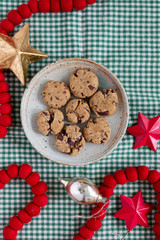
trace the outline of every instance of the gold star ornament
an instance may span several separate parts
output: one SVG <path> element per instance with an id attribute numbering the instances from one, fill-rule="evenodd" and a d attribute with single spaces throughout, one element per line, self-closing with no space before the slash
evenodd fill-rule
<path id="1" fill-rule="evenodd" d="M 7 36 L 3 34 L 0 33 L 0 69 L 11 69 L 23 85 L 25 85 L 28 71 L 28 67 L 30 63 L 36 62 L 45 58 L 49 56 L 45 54 L 34 48 L 30 46 L 29 37 L 29 23 L 27 23 L 24 27 L 20 29 L 20 31 L 15 34 L 14 37 Z"/>

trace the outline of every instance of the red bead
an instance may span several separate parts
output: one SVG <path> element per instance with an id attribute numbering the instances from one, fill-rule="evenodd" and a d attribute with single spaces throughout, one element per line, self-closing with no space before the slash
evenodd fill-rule
<path id="1" fill-rule="evenodd" d="M 36 172 L 32 172 L 26 179 L 27 184 L 31 185 L 29 186 L 34 186 L 35 185 L 39 182 L 40 178 L 40 175 Z"/>
<path id="2" fill-rule="evenodd" d="M 42 207 L 46 206 L 48 202 L 48 196 L 44 194 L 42 195 L 35 195 L 33 198 L 33 204 L 34 202 L 37 206 Z"/>
<path id="3" fill-rule="evenodd" d="M 93 4 L 97 1 L 95 0 L 87 0 L 87 3 L 89 4 Z"/>
<path id="4" fill-rule="evenodd" d="M 153 184 L 153 187 L 156 192 L 160 192 L 160 180 L 158 181 L 157 182 Z"/>
<path id="5" fill-rule="evenodd" d="M 7 128 L 3 126 L 0 126 L 0 139 L 4 138 L 7 134 Z"/>
<path id="6" fill-rule="evenodd" d="M 124 171 L 122 170 L 117 170 L 114 175 L 114 176 L 116 180 L 117 184 L 121 184 L 122 185 L 127 183 L 127 179 Z"/>
<path id="7" fill-rule="evenodd" d="M 32 217 L 34 217 L 38 216 L 41 210 L 39 206 L 38 206 L 32 202 L 31 202 L 29 203 L 28 203 L 25 209 L 28 214 Z"/>
<path id="8" fill-rule="evenodd" d="M 10 178 L 8 175 L 6 170 L 5 169 L 1 169 L 3 170 L 0 170 L 0 183 L 1 181 L 4 185 L 5 184 L 9 183 L 11 179 Z"/>
<path id="9" fill-rule="evenodd" d="M 12 112 L 12 105 L 8 103 L 6 104 L 4 104 L 0 105 L 0 114 L 11 114 Z"/>
<path id="10" fill-rule="evenodd" d="M 101 208 L 99 207 L 94 207 L 91 212 L 91 215 L 95 215 L 93 216 L 95 220 L 96 219 L 100 220 L 104 219 L 106 215 L 106 211 L 105 208 L 100 211 Z"/>
<path id="11" fill-rule="evenodd" d="M 0 125 L 2 126 L 9 127 L 12 123 L 13 121 L 10 115 L 0 115 Z"/>
<path id="12" fill-rule="evenodd" d="M 5 76 L 4 76 L 3 72 L 0 72 L 0 82 L 5 80 Z"/>
<path id="13" fill-rule="evenodd" d="M 158 212 L 160 212 L 160 203 L 158 203 L 157 208 Z"/>
<path id="14" fill-rule="evenodd" d="M 36 0 L 29 0 L 28 3 L 28 5 L 32 13 L 38 13 L 39 12 L 38 5 L 38 1 Z"/>
<path id="15" fill-rule="evenodd" d="M 148 179 L 147 178 L 148 182 L 152 184 L 156 182 L 160 179 L 160 173 L 156 170 L 152 170 L 149 172 Z"/>
<path id="16" fill-rule="evenodd" d="M 0 104 L 9 103 L 11 99 L 11 97 L 9 93 L 0 93 Z"/>
<path id="17" fill-rule="evenodd" d="M 13 32 L 14 28 L 14 25 L 7 19 L 3 19 L 0 24 L 0 27 L 8 33 L 9 33 Z"/>
<path id="18" fill-rule="evenodd" d="M 153 228 L 153 230 L 156 236 L 160 236 L 160 224 L 158 224 L 156 223 Z"/>
<path id="19" fill-rule="evenodd" d="M 10 220 L 9 223 L 10 227 L 15 230 L 18 231 L 22 229 L 24 224 L 23 224 L 17 216 L 13 216 Z"/>
<path id="20" fill-rule="evenodd" d="M 30 217 L 29 214 L 23 209 L 21 209 L 18 214 L 19 219 L 24 223 L 29 223 L 32 219 L 31 215 Z"/>
<path id="21" fill-rule="evenodd" d="M 0 83 L 0 90 L 1 94 L 3 92 L 8 92 L 9 88 L 8 83 L 3 81 L 1 82 Z"/>
<path id="22" fill-rule="evenodd" d="M 160 213 L 158 212 L 156 212 L 154 216 L 154 219 L 156 223 L 160 224 Z"/>
<path id="23" fill-rule="evenodd" d="M 113 195 L 113 189 L 111 188 L 109 188 L 103 185 L 101 185 L 99 189 L 100 192 L 104 197 L 109 198 Z"/>
<path id="24" fill-rule="evenodd" d="M 45 13 L 50 11 L 50 0 L 39 0 L 39 11 Z"/>
<path id="25" fill-rule="evenodd" d="M 3 35 L 8 35 L 8 33 L 4 30 L 1 28 L 0 29 L 0 33 L 5 34 Z"/>
<path id="26" fill-rule="evenodd" d="M 75 235 L 73 239 L 74 240 L 86 240 L 84 238 L 79 235 Z"/>
<path id="27" fill-rule="evenodd" d="M 107 203 L 96 203 L 96 207 L 97 206 L 101 208 L 103 206 L 105 207 L 103 208 L 107 208 L 109 204 L 109 202 L 105 202 Z M 105 205 L 106 206 L 104 206 L 104 205 Z"/>
<path id="28" fill-rule="evenodd" d="M 110 188 L 115 188 L 117 184 L 117 183 L 113 175 L 109 174 L 111 175 L 107 175 L 105 176 L 103 181 L 105 186 L 109 187 Z"/>
<path id="29" fill-rule="evenodd" d="M 74 0 L 74 8 L 77 10 L 82 10 L 86 8 L 87 4 L 86 0 Z"/>
<path id="30" fill-rule="evenodd" d="M 73 0 L 60 0 L 61 2 L 61 7 L 63 11 L 67 12 L 72 11 L 73 7 Z"/>
<path id="31" fill-rule="evenodd" d="M 138 173 L 136 168 L 134 167 L 129 167 L 125 169 L 126 177 L 127 175 L 127 180 L 130 182 L 134 182 L 138 180 Z"/>
<path id="32" fill-rule="evenodd" d="M 51 11 L 56 13 L 61 11 L 60 0 L 51 0 Z"/>
<path id="33" fill-rule="evenodd" d="M 32 190 L 33 194 L 37 195 L 41 195 L 45 193 L 46 192 L 48 188 L 46 183 L 42 181 L 40 182 L 34 186 L 33 185 Z"/>
<path id="34" fill-rule="evenodd" d="M 85 225 L 81 227 L 80 230 L 80 235 L 86 239 L 90 239 L 94 236 L 94 232 L 90 230 L 85 226 L 87 225 Z"/>
<path id="35" fill-rule="evenodd" d="M 8 166 L 7 170 L 7 174 L 8 174 L 10 178 L 17 178 L 18 176 L 18 174 L 19 168 L 17 164 L 13 164 L 9 166 Z"/>
<path id="36" fill-rule="evenodd" d="M 9 239 L 3 238 L 3 240 L 16 240 L 16 238 Z"/>
<path id="37" fill-rule="evenodd" d="M 160 202 L 160 193 L 158 193 L 157 192 L 156 197 L 157 202 Z"/>
<path id="38" fill-rule="evenodd" d="M 137 170 L 138 170 L 138 176 L 139 180 L 142 180 L 143 181 L 147 179 L 149 172 L 149 168 L 145 166 L 139 166 Z"/>
<path id="39" fill-rule="evenodd" d="M 156 240 L 160 240 L 160 237 L 157 236 L 155 239 Z"/>
<path id="40" fill-rule="evenodd" d="M 100 220 L 91 218 L 92 219 L 88 219 L 87 222 L 87 226 L 89 230 L 94 231 L 98 231 L 101 227 L 102 226 L 102 222 Z"/>
<path id="41" fill-rule="evenodd" d="M 26 179 L 32 171 L 32 167 L 28 164 L 22 164 L 19 169 L 19 177 L 22 179 Z"/>
<path id="42" fill-rule="evenodd" d="M 16 238 L 17 234 L 17 231 L 13 230 L 11 227 L 7 226 L 5 228 L 4 226 L 3 233 L 4 238 L 8 239 L 12 239 L 11 240 L 15 238 Z"/>
<path id="43" fill-rule="evenodd" d="M 0 189 L 3 189 L 5 185 L 6 184 L 4 184 L 0 182 Z"/>
<path id="44" fill-rule="evenodd" d="M 8 14 L 7 16 L 10 22 L 12 22 L 13 25 L 17 25 L 21 24 L 23 20 L 21 16 L 17 10 L 11 10 Z"/>
<path id="45" fill-rule="evenodd" d="M 32 13 L 28 5 L 26 4 L 22 4 L 18 7 L 18 11 L 23 19 L 27 19 L 31 17 Z"/>

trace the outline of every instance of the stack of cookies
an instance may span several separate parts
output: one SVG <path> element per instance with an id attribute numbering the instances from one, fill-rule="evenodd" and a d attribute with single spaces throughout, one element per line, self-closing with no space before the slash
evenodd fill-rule
<path id="1" fill-rule="evenodd" d="M 85 144 L 85 140 L 92 143 L 97 144 L 102 144 L 108 142 L 110 138 L 111 132 L 108 121 L 104 117 L 112 116 L 115 112 L 117 108 L 118 101 L 118 97 L 114 89 L 104 89 L 98 92 L 99 81 L 96 75 L 89 69 L 78 69 L 72 74 L 71 74 L 69 82 L 70 88 L 63 82 L 57 82 L 52 80 L 46 83 L 42 95 L 43 99 L 50 108 L 49 110 L 42 111 L 38 114 L 37 121 L 37 126 L 39 130 L 42 134 L 47 136 L 51 133 L 56 135 L 56 142 L 57 148 L 62 152 L 74 156 L 78 154 L 83 148 Z M 63 113 L 59 109 L 65 105 L 65 113 L 67 118 L 69 122 L 74 123 L 71 125 L 64 125 L 64 117 Z M 81 124 L 87 122 L 86 126 L 84 128 L 82 134 L 80 127 L 75 124 Z M 90 118 L 91 109 L 97 117 L 95 118 Z M 70 100 L 71 94 L 76 98 Z"/>

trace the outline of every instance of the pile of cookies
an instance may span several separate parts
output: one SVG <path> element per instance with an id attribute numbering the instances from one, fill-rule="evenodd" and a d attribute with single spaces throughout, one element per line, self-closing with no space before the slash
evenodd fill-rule
<path id="1" fill-rule="evenodd" d="M 56 135 L 56 142 L 57 148 L 62 152 L 74 156 L 78 154 L 83 148 L 85 144 L 85 140 L 97 144 L 102 144 L 108 142 L 110 138 L 111 132 L 108 121 L 102 117 L 110 116 L 114 114 L 117 108 L 118 102 L 118 97 L 114 89 L 104 89 L 98 92 L 99 81 L 95 73 L 94 73 L 89 69 L 78 69 L 70 76 L 69 87 L 63 82 L 57 82 L 52 80 L 46 83 L 43 91 L 42 95 L 44 102 L 51 108 L 48 110 L 42 111 L 38 114 L 37 121 L 37 126 L 39 130 L 42 134 L 47 136 L 51 133 Z M 84 128 L 82 134 L 80 127 L 74 124 L 81 124 L 86 122 L 90 118 L 91 112 L 90 107 L 97 117 L 89 120 Z M 64 125 L 64 115 L 59 109 L 66 105 L 65 110 L 66 116 L 69 122 L 73 123 L 74 125 Z M 77 98 L 70 100 L 71 94 Z"/>

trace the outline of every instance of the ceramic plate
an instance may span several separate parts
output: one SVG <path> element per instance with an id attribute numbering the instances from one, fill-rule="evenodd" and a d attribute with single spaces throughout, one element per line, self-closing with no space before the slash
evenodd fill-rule
<path id="1" fill-rule="evenodd" d="M 22 99 L 21 108 L 21 119 L 25 134 L 30 142 L 37 151 L 45 157 L 57 163 L 69 165 L 74 165 L 78 166 L 88 164 L 95 162 L 104 157 L 113 151 L 113 150 L 121 140 L 125 133 L 128 121 L 128 104 L 127 97 L 122 85 L 116 77 L 106 68 L 92 61 L 84 59 L 65 59 L 49 65 L 43 69 L 33 78 L 28 86 L 25 91 Z M 61 81 L 65 82 L 68 86 L 69 82 L 69 77 L 77 68 L 89 68 L 98 76 L 99 80 L 99 89 L 110 88 L 115 89 L 118 95 L 119 101 L 118 107 L 116 113 L 112 116 L 107 118 L 111 129 L 111 137 L 110 141 L 105 144 L 100 145 L 96 145 L 91 143 L 87 143 L 82 151 L 76 156 L 72 156 L 59 152 L 57 149 L 54 135 L 44 136 L 38 131 L 36 124 L 36 119 L 39 112 L 48 108 L 45 104 L 42 98 L 42 93 L 45 83 L 50 80 Z M 66 120 L 65 118 L 65 123 L 70 123 Z M 84 125 L 79 125 L 82 129 Z M 63 108 L 61 110 L 65 111 Z"/>

